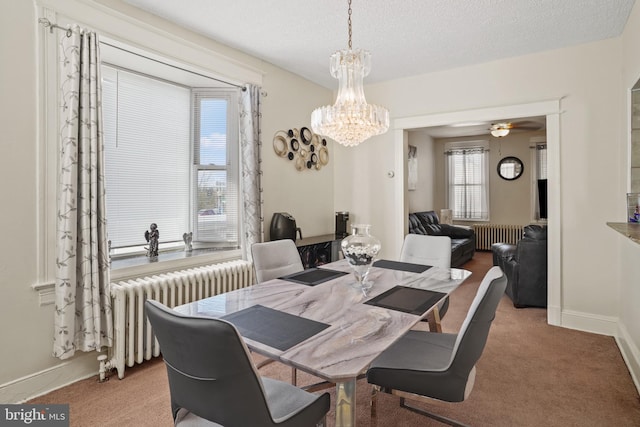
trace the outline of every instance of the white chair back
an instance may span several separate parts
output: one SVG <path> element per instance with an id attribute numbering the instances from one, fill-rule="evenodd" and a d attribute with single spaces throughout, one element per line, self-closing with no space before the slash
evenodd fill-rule
<path id="1" fill-rule="evenodd" d="M 400 261 L 410 263 L 434 266 L 444 268 L 450 268 L 451 262 L 451 239 L 447 236 L 437 236 L 413 234 L 407 234 L 403 244 L 400 257 Z"/>
<path id="2" fill-rule="evenodd" d="M 298 272 L 304 270 L 299 253 L 293 240 L 287 239 L 260 243 L 256 243 L 252 245 L 251 249 L 257 282 L 259 283 Z"/>

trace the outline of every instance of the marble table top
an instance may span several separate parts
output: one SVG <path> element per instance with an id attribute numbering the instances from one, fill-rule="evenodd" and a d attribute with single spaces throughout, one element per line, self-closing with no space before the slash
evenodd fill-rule
<path id="1" fill-rule="evenodd" d="M 621 234 L 630 239 L 636 243 L 640 244 L 640 224 L 636 223 L 621 223 L 607 222 L 607 225 Z"/>
<path id="2" fill-rule="evenodd" d="M 312 337 L 284 351 L 273 348 L 259 342 L 245 338 L 248 347 L 256 352 L 334 383 L 353 379 L 365 371 L 374 358 L 410 329 L 432 310 L 427 310 L 421 316 L 364 304 L 364 302 L 398 285 L 449 293 L 459 286 L 471 273 L 466 270 L 433 267 L 420 274 L 382 268 L 372 267 L 369 276 L 374 285 L 366 294 L 352 286 L 355 280 L 353 274 L 344 275 L 315 286 L 310 286 L 277 279 L 176 307 L 177 311 L 187 315 L 217 318 L 258 304 L 295 315 L 325 323 L 331 326 Z M 345 259 L 322 266 L 329 269 L 352 272 Z"/>

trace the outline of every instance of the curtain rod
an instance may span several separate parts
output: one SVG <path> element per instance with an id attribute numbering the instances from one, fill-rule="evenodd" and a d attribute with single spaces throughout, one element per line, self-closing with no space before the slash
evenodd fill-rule
<path id="1" fill-rule="evenodd" d="M 72 33 L 72 32 L 71 28 L 67 28 L 59 26 L 56 24 L 52 23 L 46 18 L 40 18 L 39 17 L 38 22 L 39 23 L 48 28 L 49 28 L 51 34 L 52 33 L 53 33 L 54 28 L 56 29 L 60 29 L 65 31 L 67 37 L 71 37 Z"/>
<path id="2" fill-rule="evenodd" d="M 226 84 L 239 88 L 243 91 L 247 91 L 245 86 L 236 84 L 206 75 L 190 70 L 158 60 L 126 49 L 103 41 L 100 42 L 100 43 L 123 51 L 143 58 L 164 65 L 186 72 L 202 77 L 217 81 Z"/>
<path id="3" fill-rule="evenodd" d="M 247 91 L 245 86 L 236 84 L 226 81 L 209 76 L 171 64 L 168 64 L 159 60 L 143 55 L 103 41 L 99 42 L 103 44 L 152 61 L 164 65 L 186 72 L 202 77 L 214 80 L 226 84 L 239 88 L 243 91 Z M 54 28 L 64 30 L 67 37 L 71 37 L 72 33 L 72 29 L 62 27 L 50 22 L 47 18 L 39 18 L 38 22 L 44 26 L 49 28 L 52 34 Z"/>

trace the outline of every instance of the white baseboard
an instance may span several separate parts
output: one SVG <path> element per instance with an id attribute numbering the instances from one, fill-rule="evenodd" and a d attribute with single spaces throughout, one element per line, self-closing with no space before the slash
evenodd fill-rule
<path id="1" fill-rule="evenodd" d="M 616 336 L 618 332 L 618 318 L 616 317 L 604 316 L 587 313 L 568 310 L 562 310 L 561 315 L 561 322 L 559 326 L 603 335 Z"/>
<path id="2" fill-rule="evenodd" d="M 45 394 L 75 382 L 92 376 L 96 376 L 96 381 L 99 368 L 97 357 L 100 353 L 92 352 L 91 353 L 83 354 L 72 359 L 51 367 L 24 377 L 16 379 L 7 383 L 0 385 L 0 402 L 13 404 L 22 403 L 28 400 Z"/>
<path id="3" fill-rule="evenodd" d="M 623 323 L 619 322 L 618 327 L 618 333 L 615 339 L 632 378 L 638 392 L 640 395 L 640 351 L 631 338 L 626 327 Z"/>

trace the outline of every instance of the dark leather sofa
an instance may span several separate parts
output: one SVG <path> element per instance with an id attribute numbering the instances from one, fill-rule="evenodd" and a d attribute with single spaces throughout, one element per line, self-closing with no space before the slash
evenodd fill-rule
<path id="1" fill-rule="evenodd" d="M 526 225 L 524 229 L 524 237 L 515 245 L 503 243 L 492 244 L 493 264 L 502 268 L 508 280 L 506 292 L 513 302 L 514 306 L 518 308 L 527 307 L 547 307 L 547 226 L 533 225 Z"/>
<path id="2" fill-rule="evenodd" d="M 474 257 L 476 242 L 474 229 L 468 227 L 444 224 L 440 224 L 437 214 L 433 211 L 409 213 L 409 233 L 440 236 L 447 236 L 451 238 L 452 249 L 451 260 L 451 267 L 459 267 Z"/>

